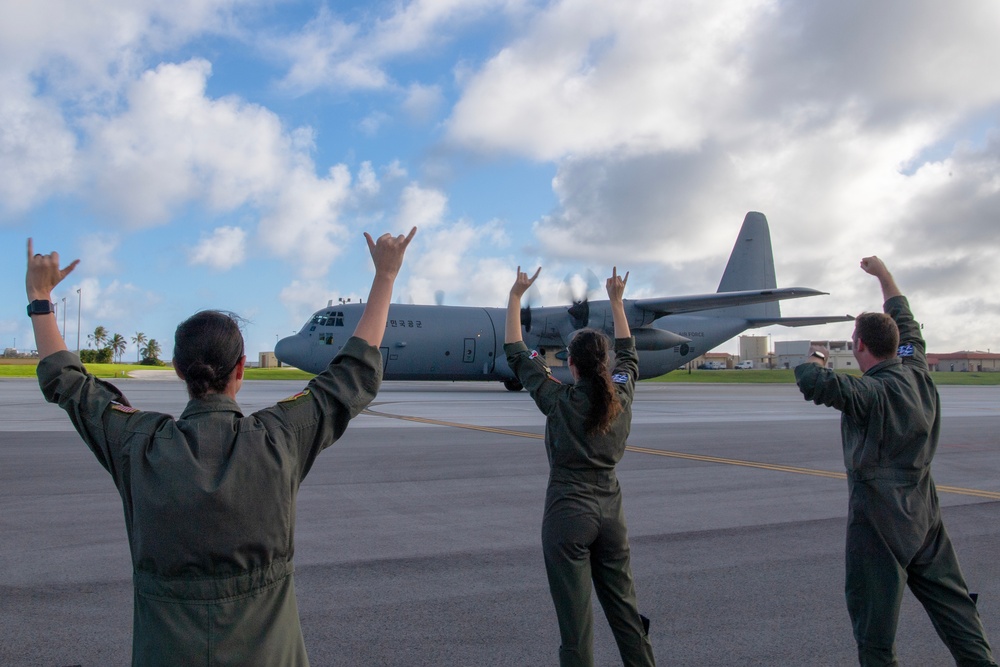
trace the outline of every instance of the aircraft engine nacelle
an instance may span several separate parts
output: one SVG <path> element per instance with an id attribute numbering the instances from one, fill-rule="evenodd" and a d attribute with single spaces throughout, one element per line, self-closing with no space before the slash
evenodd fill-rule
<path id="1" fill-rule="evenodd" d="M 641 327 L 632 329 L 632 333 L 636 341 L 636 349 L 639 351 L 655 351 L 669 349 L 682 344 L 690 342 L 690 339 L 670 331 L 656 328 Z"/>

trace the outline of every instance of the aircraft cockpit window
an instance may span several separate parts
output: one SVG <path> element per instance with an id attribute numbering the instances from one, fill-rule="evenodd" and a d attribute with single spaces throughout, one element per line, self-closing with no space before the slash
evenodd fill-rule
<path id="1" fill-rule="evenodd" d="M 343 316 L 343 312 L 326 312 L 328 313 L 319 314 L 313 317 L 311 324 L 323 327 L 336 326 L 344 327 Z"/>

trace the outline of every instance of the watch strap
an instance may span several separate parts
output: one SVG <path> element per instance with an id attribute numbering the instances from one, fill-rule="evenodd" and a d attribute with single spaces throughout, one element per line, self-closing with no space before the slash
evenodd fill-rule
<path id="1" fill-rule="evenodd" d="M 55 312 L 54 305 L 50 300 L 32 300 L 27 307 L 27 313 L 29 317 L 36 315 L 51 314 Z"/>

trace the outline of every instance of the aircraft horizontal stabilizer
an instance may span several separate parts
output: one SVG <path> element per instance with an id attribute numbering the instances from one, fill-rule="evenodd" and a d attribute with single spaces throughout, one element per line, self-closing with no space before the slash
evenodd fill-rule
<path id="1" fill-rule="evenodd" d="M 642 310 L 654 313 L 658 316 L 687 312 L 693 312 L 728 307 L 771 302 L 789 299 L 823 295 L 828 293 L 809 288 L 794 287 L 757 290 L 748 290 L 673 297 L 637 299 L 628 303 Z"/>
<path id="2" fill-rule="evenodd" d="M 766 326 L 777 325 L 792 327 L 810 326 L 840 322 L 852 321 L 856 318 L 850 315 L 844 315 L 841 316 L 790 317 L 766 318 L 752 319 L 748 320 L 748 328 L 757 328 Z"/>

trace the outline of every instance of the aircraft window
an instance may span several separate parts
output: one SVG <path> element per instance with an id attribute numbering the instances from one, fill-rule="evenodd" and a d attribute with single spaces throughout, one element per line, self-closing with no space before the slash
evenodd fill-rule
<path id="1" fill-rule="evenodd" d="M 343 317 L 343 312 L 332 312 L 314 316 L 310 322 L 314 326 L 319 326 L 323 327 L 330 326 L 344 326 Z"/>

